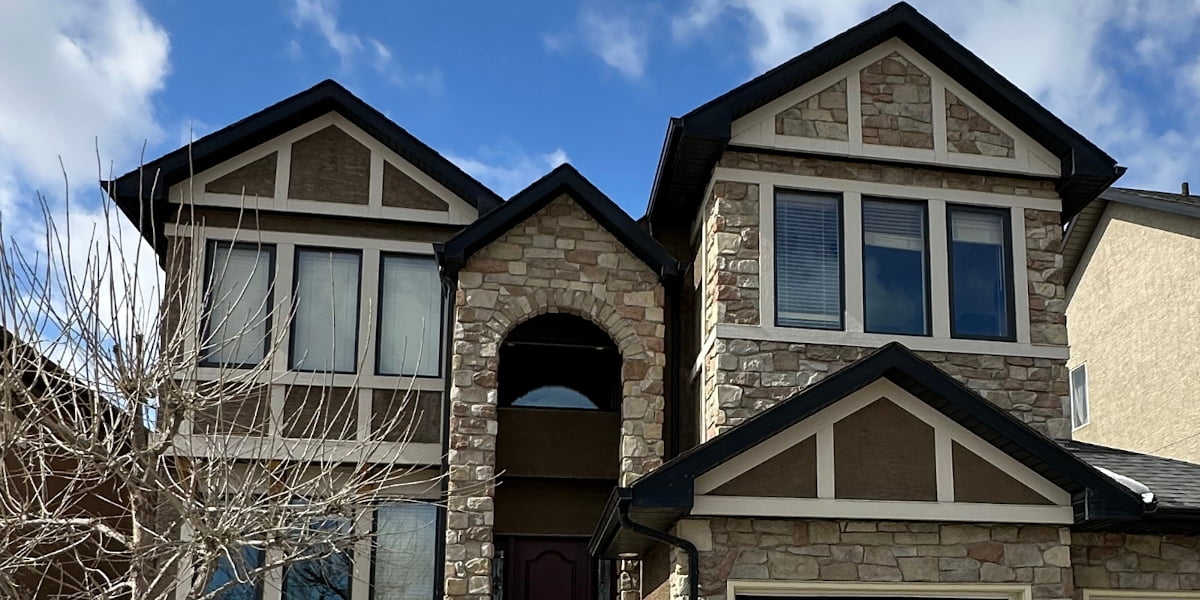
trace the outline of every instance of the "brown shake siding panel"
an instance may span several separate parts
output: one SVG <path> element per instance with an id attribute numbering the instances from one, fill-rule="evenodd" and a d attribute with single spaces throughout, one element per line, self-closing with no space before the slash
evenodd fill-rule
<path id="1" fill-rule="evenodd" d="M 282 426 L 283 437 L 291 438 L 324 439 L 355 439 L 357 435 L 358 391 L 350 388 L 335 388 L 310 386 L 293 386 L 286 391 Z"/>
<path id="2" fill-rule="evenodd" d="M 390 163 L 384 161 L 383 178 L 382 205 L 387 206 L 439 211 L 443 212 L 448 211 L 448 204 Z"/>
<path id="3" fill-rule="evenodd" d="M 848 499 L 937 501 L 934 437 L 933 428 L 886 398 L 882 398 L 834 424 L 835 497 Z"/>
<path id="4" fill-rule="evenodd" d="M 613 486 L 614 481 L 589 481 L 521 478 L 500 475 L 496 488 L 494 533 L 500 535 L 510 534 L 569 535 L 589 536 L 602 513 L 605 502 Z"/>
<path id="5" fill-rule="evenodd" d="M 277 153 L 273 152 L 267 156 L 252 162 L 206 184 L 205 192 L 244 195 L 248 197 L 270 198 L 274 196 L 277 161 Z"/>
<path id="6" fill-rule="evenodd" d="M 252 243 L 257 240 L 254 230 L 317 234 L 361 238 L 435 242 L 449 240 L 462 226 L 430 223 L 404 222 L 373 219 L 342 219 L 324 216 L 259 211 L 239 213 L 238 209 L 227 209 L 208 207 L 203 208 L 197 207 L 195 221 L 210 227 L 241 228 L 241 241 Z"/>
<path id="7" fill-rule="evenodd" d="M 1004 504 L 1024 504 L 1047 505 L 1052 503 L 1047 499 L 969 450 L 954 442 L 952 446 L 952 459 L 955 502 L 968 502 Z"/>
<path id="8" fill-rule="evenodd" d="M 288 197 L 295 199 L 367 205 L 369 196 L 371 150 L 333 124 L 292 144 L 290 179 Z"/>
<path id="9" fill-rule="evenodd" d="M 810 437 L 711 491 L 711 495 L 812 498 L 816 498 L 816 446 L 815 437 Z"/>
<path id="10" fill-rule="evenodd" d="M 415 391 L 383 389 L 377 389 L 372 391 L 372 405 L 371 428 L 373 438 L 391 442 L 436 443 L 440 441 L 441 433 L 441 393 L 434 391 Z"/>
<path id="11" fill-rule="evenodd" d="M 197 411 L 193 424 L 193 433 L 205 435 L 220 435 L 259 436 L 266 435 L 269 421 L 269 387 L 265 385 L 258 385 L 240 395 L 232 395 L 234 386 L 206 383 L 201 383 L 201 392 L 207 396 L 224 398 L 221 402 Z M 228 389 L 230 393 L 227 398 L 220 388 Z"/>

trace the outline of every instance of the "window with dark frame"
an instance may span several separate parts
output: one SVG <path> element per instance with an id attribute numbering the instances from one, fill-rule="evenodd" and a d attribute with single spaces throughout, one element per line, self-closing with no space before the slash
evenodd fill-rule
<path id="1" fill-rule="evenodd" d="M 586 319 L 571 314 L 551 313 L 533 318 L 513 328 L 499 348 L 498 395 L 500 406 L 507 407 L 614 411 L 620 407 L 622 360 L 620 352 L 606 332 Z"/>
<path id="2" fill-rule="evenodd" d="M 437 551 L 436 505 L 420 503 L 396 503 L 378 506 L 375 512 L 375 531 L 372 568 L 371 600 L 427 600 L 434 595 Z"/>
<path id="3" fill-rule="evenodd" d="M 863 231 L 863 269 L 864 317 L 865 331 L 871 333 L 926 335 L 930 334 L 930 295 L 926 203 L 900 200 L 864 199 L 862 207 Z"/>
<path id="4" fill-rule="evenodd" d="M 204 320 L 201 364 L 241 367 L 253 366 L 264 359 L 270 344 L 273 295 L 275 246 L 210 240 L 206 252 L 206 269 L 207 309 Z"/>
<path id="5" fill-rule="evenodd" d="M 340 550 L 330 547 L 313 546 L 313 552 L 320 558 L 313 558 L 291 564 L 284 568 L 282 591 L 282 600 L 347 600 L 350 596 L 352 587 L 353 561 L 352 551 L 344 549 Z M 349 518 L 330 517 L 315 521 L 308 526 L 313 529 L 338 530 L 347 530 L 354 526 Z"/>
<path id="6" fill-rule="evenodd" d="M 214 600 L 259 600 L 262 596 L 261 579 L 252 577 L 248 574 L 262 565 L 262 550 L 251 546 L 243 546 L 231 562 L 228 557 L 223 556 L 217 560 L 215 567 L 204 588 L 205 595 L 221 589 Z"/>
<path id="7" fill-rule="evenodd" d="M 1086 365 L 1080 365 L 1070 371 L 1069 377 L 1070 381 L 1070 395 L 1072 414 L 1072 426 L 1074 430 L 1090 424 L 1090 409 L 1088 395 L 1088 386 Z"/>
<path id="8" fill-rule="evenodd" d="M 377 339 L 377 373 L 383 375 L 438 376 L 440 369 L 442 326 L 442 303 L 441 284 L 436 264 L 432 258 L 397 254 L 382 254 L 380 264 Z"/>
<path id="9" fill-rule="evenodd" d="M 842 202 L 840 195 L 784 190 L 777 190 L 775 200 L 775 271 L 776 323 L 781 326 L 839 330 L 843 328 Z"/>
<path id="10" fill-rule="evenodd" d="M 1009 341 L 1015 340 L 1010 210 L 956 205 L 947 206 L 950 280 L 951 335 L 956 338 Z"/>
<path id="11" fill-rule="evenodd" d="M 294 314 L 291 331 L 290 366 L 293 370 L 342 373 L 354 373 L 357 367 L 361 268 L 361 252 L 356 250 L 341 250 L 297 247 L 295 257 L 294 280 Z"/>

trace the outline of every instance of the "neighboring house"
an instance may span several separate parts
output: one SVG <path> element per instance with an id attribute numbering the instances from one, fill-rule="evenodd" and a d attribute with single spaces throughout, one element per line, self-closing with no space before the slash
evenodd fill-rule
<path id="1" fill-rule="evenodd" d="M 1200 331 L 1200 199 L 1189 194 L 1185 184 L 1181 194 L 1120 188 L 1109 188 L 1074 219 L 1066 231 L 1064 259 L 1068 284 L 1067 311 L 1071 329 L 1071 375 L 1076 439 L 1192 461 L 1200 461 L 1200 347 L 1195 343 Z"/>
<path id="2" fill-rule="evenodd" d="M 256 340 L 281 335 L 292 350 L 271 365 L 270 416 L 248 434 L 297 437 L 269 424 L 308 405 L 290 381 L 349 388 L 363 440 L 389 408 L 378 393 L 414 378 L 423 409 L 417 436 L 399 460 L 449 475 L 436 527 L 405 529 L 417 551 L 411 570 L 438 569 L 419 596 L 463 600 L 739 599 L 819 596 L 1029 599 L 1181 598 L 1200 587 L 1200 467 L 1071 441 L 1062 227 L 1123 173 L 1118 164 L 906 4 L 900 4 L 669 123 L 647 213 L 638 223 L 574 169 L 564 164 L 505 202 L 333 81 L 319 84 L 107 184 L 116 202 L 161 250 L 180 243 L 228 258 L 246 239 L 265 246 L 239 257 L 239 282 L 264 267 L 249 300 L 288 315 L 297 301 L 306 309 L 288 331 L 255 331 L 255 343 L 198 370 L 200 378 L 261 359 Z M 397 599 L 386 584 L 400 572 L 374 570 L 344 593 L 351 598 Z M 339 282 L 334 299 L 307 292 L 314 277 Z M 253 593 L 274 600 L 286 595 L 271 581 Z M 137 195 L 154 181 L 159 194 L 142 206 Z M 408 361 L 414 346 L 426 360 Z"/>

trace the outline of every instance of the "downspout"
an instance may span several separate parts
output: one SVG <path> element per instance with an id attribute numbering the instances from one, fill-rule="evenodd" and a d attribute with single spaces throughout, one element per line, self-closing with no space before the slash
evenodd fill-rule
<path id="1" fill-rule="evenodd" d="M 447 271 L 443 279 L 443 304 L 445 308 L 444 327 L 441 338 L 445 347 L 442 368 L 444 380 L 441 429 L 442 443 L 441 474 L 439 486 L 441 506 L 437 509 L 437 557 L 441 560 L 435 560 L 435 597 L 439 598 L 444 595 L 445 553 L 448 501 L 449 461 L 451 398 L 454 318 L 458 275 L 456 270 L 452 272 Z"/>
<path id="2" fill-rule="evenodd" d="M 618 516 L 621 527 L 657 541 L 679 548 L 687 554 L 688 560 L 688 580 L 689 600 L 699 600 L 699 582 L 698 578 L 699 566 L 699 558 L 697 549 L 690 541 L 673 535 L 664 531 L 658 530 L 633 521 L 628 514 L 631 498 L 626 497 L 619 501 L 618 508 Z"/>

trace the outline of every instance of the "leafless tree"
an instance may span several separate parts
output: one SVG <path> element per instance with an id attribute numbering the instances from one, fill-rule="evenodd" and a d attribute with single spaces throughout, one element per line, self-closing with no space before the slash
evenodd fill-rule
<path id="1" fill-rule="evenodd" d="M 253 585 L 278 584 L 287 577 L 335 580 L 368 574 L 366 566 L 349 567 L 349 557 L 372 541 L 371 510 L 378 505 L 438 497 L 439 471 L 400 463 L 422 413 L 408 379 L 392 389 L 390 406 L 381 411 L 376 399 L 368 432 L 359 423 L 358 380 L 332 388 L 329 373 L 297 375 L 277 366 L 292 313 L 246 295 L 246 286 L 214 286 L 223 269 L 203 269 L 199 245 L 183 242 L 204 239 L 202 219 L 189 218 L 194 208 L 182 206 L 167 248 L 149 250 L 120 226 L 121 216 L 106 198 L 90 232 L 71 219 L 69 200 L 59 208 L 39 197 L 46 229 L 40 248 L 17 243 L 0 220 L 0 294 L 0 458 L 0 596 L 19 599 L 50 598 L 102 600 L 241 599 Z M 246 341 L 266 344 L 262 359 L 235 369 L 208 361 L 214 348 Z M 302 410 L 283 411 L 271 389 L 302 397 Z M 247 228 L 239 240 L 256 245 L 256 231 Z M 365 294 L 362 311 L 373 310 Z"/>

